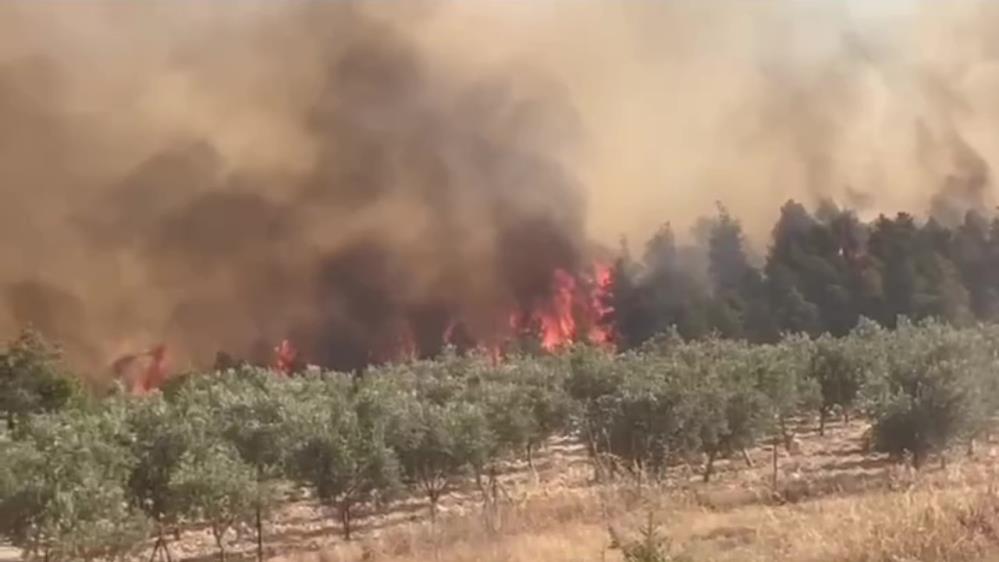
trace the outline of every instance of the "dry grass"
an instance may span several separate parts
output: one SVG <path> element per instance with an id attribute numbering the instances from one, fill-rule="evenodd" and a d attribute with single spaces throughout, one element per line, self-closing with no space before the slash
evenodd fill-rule
<path id="1" fill-rule="evenodd" d="M 579 447 L 567 442 L 555 443 L 540 460 L 537 477 L 521 466 L 511 466 L 503 478 L 507 496 L 499 505 L 485 508 L 477 492 L 466 488 L 447 497 L 441 519 L 434 525 L 428 520 L 426 505 L 416 497 L 398 504 L 389 512 L 368 515 L 361 523 L 360 540 L 344 543 L 334 522 L 306 501 L 287 506 L 269 528 L 267 541 L 273 562 L 473 562 L 612 562 L 622 560 L 620 551 L 611 548 L 612 532 L 620 537 L 634 536 L 652 514 L 661 534 L 669 539 L 672 560 L 732 562 L 782 561 L 793 562 L 999 562 L 999 494 L 993 489 L 999 482 L 992 468 L 999 451 L 989 446 L 980 447 L 977 461 L 955 455 L 947 469 L 935 468 L 917 474 L 890 464 L 881 456 L 866 454 L 860 446 L 863 423 L 834 427 L 821 438 L 807 426 L 799 428 L 801 454 L 781 453 L 779 494 L 770 489 L 770 448 L 764 447 L 750 452 L 755 466 L 747 469 L 741 457 L 720 462 L 714 482 L 702 484 L 697 466 L 677 468 L 660 488 L 624 483 L 596 486 L 591 481 L 592 471 Z M 187 560 L 213 560 L 211 541 L 197 533 L 187 533 L 174 552 Z M 234 560 L 253 560 L 251 536 L 231 543 Z"/>
<path id="2" fill-rule="evenodd" d="M 661 535 L 667 537 L 672 561 L 703 562 L 999 562 L 999 448 L 986 444 L 973 460 L 956 453 L 946 469 L 936 467 L 917 473 L 888 463 L 883 457 L 868 454 L 859 446 L 865 426 L 856 423 L 834 428 L 822 438 L 805 427 L 799 428 L 801 454 L 780 456 L 780 493 L 771 490 L 769 464 L 772 451 L 765 447 L 750 452 L 755 466 L 748 469 L 740 458 L 720 462 L 714 482 L 702 484 L 697 466 L 677 468 L 660 487 L 625 482 L 614 485 L 593 485 L 591 470 L 578 446 L 567 442 L 555 443 L 539 461 L 539 475 L 533 475 L 523 466 L 511 466 L 503 478 L 506 500 L 486 508 L 475 490 L 461 490 L 445 498 L 442 518 L 434 525 L 428 520 L 426 505 L 416 497 L 397 504 L 387 513 L 371 514 L 361 522 L 360 540 L 344 543 L 334 520 L 304 500 L 286 506 L 268 528 L 267 547 L 276 554 L 272 562 L 611 562 L 623 560 L 620 552 L 611 548 L 612 536 L 633 537 L 652 515 Z M 191 531 L 173 548 L 177 560 L 214 560 L 213 547 L 205 532 Z M 252 537 L 243 535 L 230 543 L 231 561 L 253 560 Z"/>
<path id="3" fill-rule="evenodd" d="M 434 560 L 446 562 L 568 562 L 621 560 L 620 553 L 610 548 L 611 527 L 621 536 L 634 535 L 650 512 L 671 544 L 670 550 L 679 560 L 732 562 L 779 561 L 895 562 L 912 561 L 953 562 L 983 561 L 999 552 L 999 495 L 980 484 L 964 484 L 964 474 L 957 481 L 928 477 L 893 490 L 869 492 L 859 496 L 829 496 L 796 504 L 764 503 L 719 510 L 698 504 L 695 496 L 647 489 L 639 496 L 634 489 L 623 488 L 580 496 L 566 496 L 535 503 L 501 508 L 500 523 L 481 517 L 463 517 L 441 522 L 438 526 L 420 525 L 395 529 L 373 540 L 330 548 L 320 553 L 276 559 L 291 562 L 342 562 L 360 560 L 411 562 Z"/>
<path id="4" fill-rule="evenodd" d="M 975 461 L 955 459 L 948 468 L 916 473 L 886 464 L 883 459 L 866 455 L 856 446 L 863 429 L 860 425 L 841 428 L 830 437 L 805 436 L 801 456 L 782 458 L 782 492 L 776 495 L 768 488 L 765 462 L 749 470 L 731 460 L 718 482 L 702 486 L 694 474 L 679 474 L 665 487 L 559 485 L 541 484 L 533 494 L 527 486 L 516 501 L 486 510 L 480 505 L 432 525 L 424 520 L 390 527 L 353 544 L 334 544 L 317 552 L 273 559 L 282 562 L 341 562 L 371 560 L 390 562 L 586 562 L 611 562 L 621 560 L 621 553 L 611 547 L 611 535 L 634 536 L 651 513 L 676 560 L 731 562 L 784 561 L 793 562 L 982 562 L 999 559 L 999 495 L 990 457 Z M 762 449 L 753 454 L 761 462 L 770 454 Z"/>

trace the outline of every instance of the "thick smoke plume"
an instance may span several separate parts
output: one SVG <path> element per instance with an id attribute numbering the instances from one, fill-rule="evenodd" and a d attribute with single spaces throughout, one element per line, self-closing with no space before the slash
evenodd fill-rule
<path id="1" fill-rule="evenodd" d="M 993 205 L 991 166 L 995 159 L 999 46 L 990 30 L 999 13 L 989 2 L 938 3 L 896 0 L 871 8 L 869 2 L 780 2 L 762 7 L 723 1 L 570 5 L 542 2 L 346 6 L 322 2 L 2 4 L 0 20 L 0 333 L 32 323 L 65 345 L 73 360 L 97 370 L 119 355 L 166 342 L 178 361 L 205 364 L 221 349 L 243 356 L 266 355 L 283 338 L 291 338 L 309 360 L 344 368 L 383 358 L 408 337 L 419 352 L 431 353 L 457 322 L 470 338 L 482 341 L 508 328 L 509 314 L 550 299 L 556 270 L 581 274 L 589 264 L 592 240 L 613 244 L 621 234 L 640 239 L 666 219 L 681 231 L 721 199 L 761 242 L 781 202 L 791 196 L 809 203 L 829 198 L 866 212 L 908 208 L 956 221 L 965 210 Z"/>

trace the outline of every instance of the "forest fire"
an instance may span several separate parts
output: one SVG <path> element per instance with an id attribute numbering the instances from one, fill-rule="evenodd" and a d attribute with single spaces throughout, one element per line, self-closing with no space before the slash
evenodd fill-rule
<path id="1" fill-rule="evenodd" d="M 609 323 L 609 308 L 608 301 L 611 279 L 610 267 L 596 262 L 586 275 L 574 275 L 560 268 L 553 270 L 549 295 L 536 301 L 534 307 L 509 313 L 509 323 L 501 333 L 471 335 L 460 320 L 453 318 L 449 320 L 440 336 L 440 347 L 432 352 L 437 354 L 446 346 L 453 346 L 461 352 L 475 350 L 499 362 L 515 340 L 525 338 L 535 341 L 538 349 L 550 353 L 556 353 L 576 343 L 584 342 L 602 346 L 613 346 L 613 328 Z M 143 395 L 162 386 L 171 375 L 167 361 L 167 347 L 161 344 L 141 353 L 125 355 L 114 362 L 110 368 L 134 395 Z M 428 334 L 417 334 L 413 323 L 400 321 L 387 337 L 387 344 L 380 348 L 367 351 L 370 364 L 412 361 L 422 357 L 417 341 L 428 339 Z M 290 377 L 309 360 L 290 339 L 284 338 L 274 347 L 272 359 L 268 366 L 277 374 Z"/>
<path id="2" fill-rule="evenodd" d="M 160 344 L 144 352 L 122 356 L 112 364 L 111 369 L 118 380 L 122 382 L 131 393 L 137 395 L 142 395 L 161 387 L 170 378 L 170 372 L 166 345 Z"/>
<path id="3" fill-rule="evenodd" d="M 600 345 L 612 344 L 612 330 L 608 325 L 608 314 L 610 310 L 607 303 L 610 284 L 610 269 L 603 264 L 594 263 L 592 279 L 581 280 L 562 269 L 555 269 L 552 278 L 552 294 L 548 300 L 532 310 L 519 312 L 512 316 L 511 323 L 518 332 L 529 332 L 532 326 L 537 326 L 537 335 L 541 348 L 552 353 L 578 342 L 587 342 Z"/>

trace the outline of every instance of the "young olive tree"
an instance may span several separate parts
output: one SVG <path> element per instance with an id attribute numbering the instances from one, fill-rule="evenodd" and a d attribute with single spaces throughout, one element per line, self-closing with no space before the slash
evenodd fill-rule
<path id="1" fill-rule="evenodd" d="M 180 412 L 175 406 L 158 395 L 134 399 L 129 408 L 128 424 L 133 437 L 129 447 L 129 452 L 135 462 L 125 480 L 131 504 L 143 511 L 149 519 L 155 523 L 156 542 L 154 546 L 154 554 L 162 550 L 169 558 L 168 529 L 172 527 L 176 533 L 182 509 L 173 493 L 172 480 L 179 469 L 183 457 L 196 446 L 198 429 L 192 426 L 189 419 Z"/>
<path id="2" fill-rule="evenodd" d="M 747 349 L 747 365 L 756 377 L 758 390 L 767 398 L 768 412 L 776 430 L 772 450 L 772 481 L 775 488 L 778 482 L 778 445 L 782 439 L 786 450 L 793 451 L 793 436 L 788 421 L 792 416 L 805 410 L 814 410 L 819 394 L 818 388 L 814 381 L 805 376 L 808 367 L 812 343 L 806 336 L 787 336 L 779 344 L 754 346 Z"/>
<path id="3" fill-rule="evenodd" d="M 533 453 L 551 437 L 569 429 L 574 405 L 572 400 L 565 390 L 566 368 L 565 362 L 562 358 L 561 357 L 513 358 L 510 363 L 511 371 L 510 376 L 513 384 L 520 388 L 521 399 L 517 400 L 525 405 L 528 413 L 524 444 L 529 467 L 534 470 Z"/>
<path id="4" fill-rule="evenodd" d="M 95 413 L 72 409 L 56 414 L 40 415 L 24 422 L 19 441 L 4 443 L 0 449 L 0 533 L 31 557 L 40 557 L 52 562 L 77 560 L 120 559 L 134 552 L 148 534 L 149 527 L 141 512 L 129 506 L 123 484 L 134 462 L 124 445 L 129 437 L 121 409 L 110 407 Z"/>
<path id="5" fill-rule="evenodd" d="M 713 474 L 714 461 L 719 457 L 742 453 L 747 463 L 751 463 L 745 450 L 754 445 L 774 426 L 769 409 L 770 403 L 768 397 L 760 390 L 754 377 L 752 362 L 739 344 L 725 344 L 720 351 L 705 359 L 706 366 L 696 376 L 697 392 L 693 396 L 701 405 L 696 418 L 701 428 L 700 444 L 707 457 L 703 478 L 707 483 Z"/>
<path id="6" fill-rule="evenodd" d="M 14 430 L 32 414 L 55 411 L 67 406 L 75 397 L 80 396 L 80 383 L 61 365 L 59 351 L 52 346 L 38 333 L 32 330 L 26 330 L 4 350 L 0 351 L 0 413 L 5 419 L 8 430 Z"/>
<path id="7" fill-rule="evenodd" d="M 572 420 L 573 429 L 586 445 L 588 454 L 594 463 L 596 475 L 599 479 L 606 474 L 604 459 L 609 453 L 609 432 L 615 413 L 619 411 L 619 400 L 616 395 L 629 372 L 627 368 L 621 368 L 626 363 L 639 361 L 640 354 L 632 352 L 616 357 L 604 350 L 577 345 L 567 357 L 568 373 L 563 385 L 567 394 L 575 403 L 575 411 Z"/>
<path id="8" fill-rule="evenodd" d="M 818 402 L 819 424 L 819 434 L 824 436 L 827 419 L 835 407 L 841 409 L 845 421 L 849 421 L 849 410 L 855 406 L 864 377 L 863 361 L 851 352 L 856 348 L 849 339 L 836 339 L 826 335 L 815 341 L 809 367 L 809 375 L 819 387 L 820 398 Z"/>
<path id="9" fill-rule="evenodd" d="M 289 387 L 295 383 L 276 377 L 273 372 L 257 369 L 244 369 L 221 377 L 222 382 L 229 391 L 222 394 L 218 407 L 222 435 L 238 452 L 243 461 L 254 469 L 255 479 L 254 521 L 257 546 L 257 559 L 262 562 L 264 555 L 264 516 L 276 497 L 276 483 L 283 475 L 288 453 L 294 445 L 294 431 L 289 431 L 289 419 L 297 404 L 290 399 Z"/>
<path id="10" fill-rule="evenodd" d="M 189 521 L 207 523 L 217 546 L 220 562 L 225 562 L 227 556 L 225 542 L 227 533 L 241 523 L 250 522 L 258 496 L 256 489 L 257 479 L 254 468 L 243 461 L 238 452 L 229 444 L 222 441 L 202 441 L 183 455 L 169 483 L 169 492 L 176 503 L 178 512 Z"/>
<path id="11" fill-rule="evenodd" d="M 971 330 L 957 329 L 935 322 L 915 326 L 903 320 L 888 341 L 881 364 L 883 370 L 871 377 L 864 389 L 868 412 L 874 422 L 873 428 L 875 447 L 896 457 L 910 453 L 914 467 L 921 468 L 928 456 L 934 453 L 944 453 L 953 440 L 972 436 L 980 430 L 987 419 L 989 399 L 986 395 L 989 379 L 995 375 L 995 362 L 980 334 Z"/>
<path id="12" fill-rule="evenodd" d="M 444 405 L 431 404 L 417 399 L 401 400 L 398 409 L 394 412 L 389 441 L 397 456 L 404 480 L 421 488 L 429 502 L 432 519 L 436 519 L 440 499 L 450 488 L 454 480 L 463 470 L 474 462 L 482 463 L 482 452 L 490 449 L 483 441 L 492 437 L 486 426 L 486 420 L 479 407 L 468 402 L 455 402 Z"/>
<path id="13" fill-rule="evenodd" d="M 392 450 L 385 443 L 385 420 L 377 418 L 381 411 L 368 402 L 362 408 L 343 390 L 329 386 L 330 392 L 305 407 L 296 419 L 292 429 L 295 441 L 290 459 L 291 473 L 311 488 L 317 499 L 323 504 L 337 509 L 345 539 L 350 540 L 352 536 L 354 509 L 359 504 L 374 500 L 379 493 L 388 493 L 397 485 L 398 465 Z"/>

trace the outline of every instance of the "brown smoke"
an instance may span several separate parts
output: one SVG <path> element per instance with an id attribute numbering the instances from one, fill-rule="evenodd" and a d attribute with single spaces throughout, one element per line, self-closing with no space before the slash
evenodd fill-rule
<path id="1" fill-rule="evenodd" d="M 613 244 L 622 233 L 640 240 L 666 219 L 682 232 L 721 200 L 761 243 L 783 199 L 834 200 L 867 212 L 905 208 L 953 220 L 968 209 L 993 206 L 991 167 L 997 155 L 999 44 L 991 32 L 999 13 L 987 0 L 949 3 L 909 0 L 749 4 L 732 0 L 647 3 L 425 3 L 407 5 L 238 2 L 0 4 L 0 276 L 0 335 L 31 322 L 64 343 L 77 361 L 95 368 L 117 355 L 166 341 L 187 361 L 205 363 L 221 348 L 243 355 L 291 336 L 312 360 L 348 367 L 369 360 L 404 323 L 415 327 L 416 346 L 431 349 L 449 321 L 459 317 L 473 334 L 487 334 L 511 305 L 528 305 L 547 291 L 553 268 L 578 269 L 590 238 Z"/>

